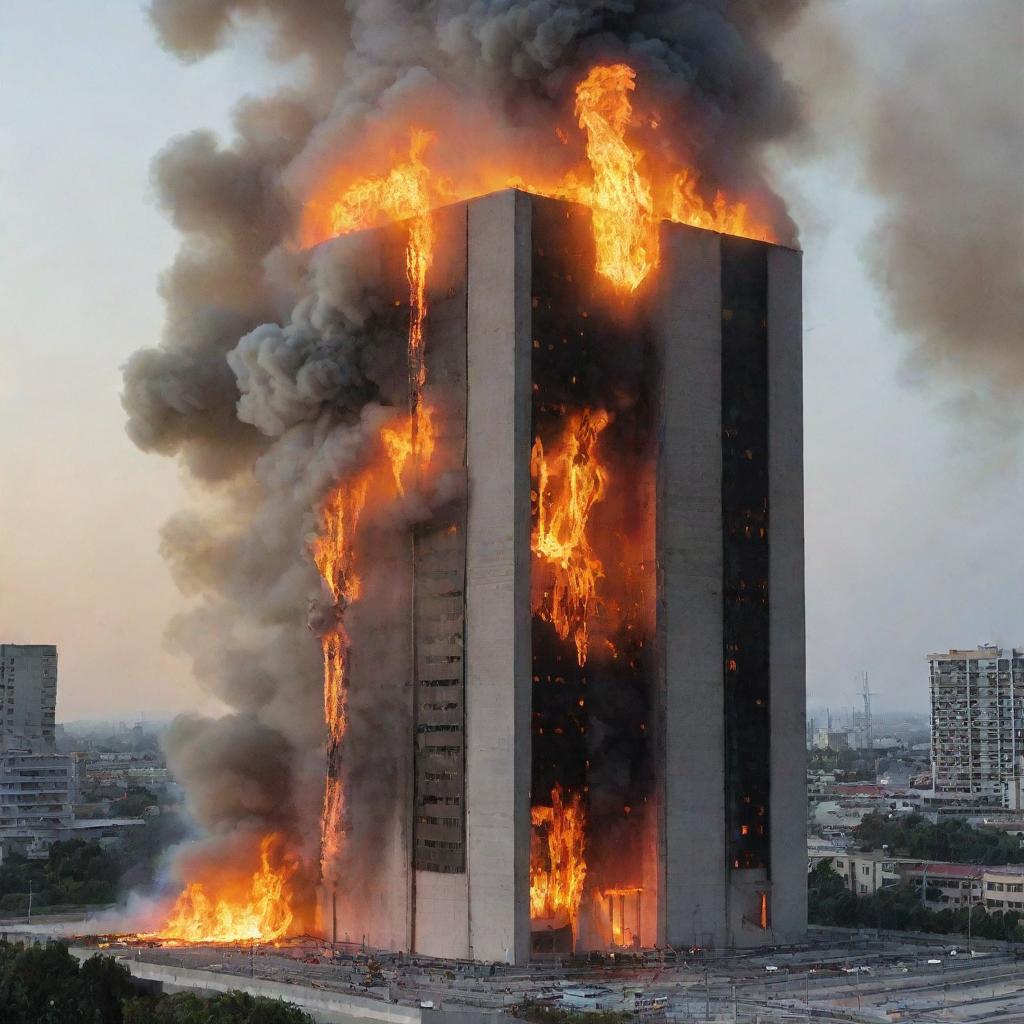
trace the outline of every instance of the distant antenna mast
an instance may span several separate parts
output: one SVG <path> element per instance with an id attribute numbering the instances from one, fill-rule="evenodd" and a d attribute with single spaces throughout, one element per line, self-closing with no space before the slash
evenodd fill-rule
<path id="1" fill-rule="evenodd" d="M 868 674 L 865 670 L 862 677 L 862 692 L 865 736 L 866 744 L 869 751 L 873 750 L 873 736 L 871 702 L 872 693 L 869 688 L 869 683 Z"/>

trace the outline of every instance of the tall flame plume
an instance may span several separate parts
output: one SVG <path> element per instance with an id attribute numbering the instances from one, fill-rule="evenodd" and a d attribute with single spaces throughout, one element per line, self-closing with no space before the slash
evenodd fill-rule
<path id="1" fill-rule="evenodd" d="M 635 88 L 635 71 L 625 64 L 595 67 L 577 87 L 575 112 L 587 136 L 586 150 L 594 178 L 589 193 L 598 271 L 620 289 L 633 292 L 658 262 L 658 242 L 650 182 L 639 171 L 641 155 L 625 141 L 625 133 L 632 116 L 630 94 Z"/>
<path id="2" fill-rule="evenodd" d="M 356 571 L 353 538 L 365 500 L 368 482 L 365 475 L 335 487 L 320 509 L 322 531 L 310 546 L 313 560 L 335 602 L 336 620 L 321 638 L 324 679 L 324 716 L 328 732 L 328 763 L 321 814 L 321 837 L 320 850 L 321 874 L 325 876 L 337 854 L 343 830 L 343 794 L 339 773 L 340 749 L 346 726 L 345 674 L 348 642 L 340 616 L 344 609 L 360 595 L 361 583 Z"/>
<path id="3" fill-rule="evenodd" d="M 603 498 L 609 474 L 598 458 L 598 439 L 610 420 L 607 412 L 587 410 L 570 418 L 557 449 L 547 454 L 540 438 L 536 438 L 531 455 L 531 471 L 535 509 L 531 545 L 533 553 L 548 565 L 553 574 L 553 584 L 545 591 L 537 612 L 554 626 L 561 639 L 573 638 L 579 666 L 585 665 L 588 654 L 588 613 L 597 593 L 597 582 L 603 575 L 603 566 L 595 554 L 587 535 L 588 522 L 592 509 Z"/>

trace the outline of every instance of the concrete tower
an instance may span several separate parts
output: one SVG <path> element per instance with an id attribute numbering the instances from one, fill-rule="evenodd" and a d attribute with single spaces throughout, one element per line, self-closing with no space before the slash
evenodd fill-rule
<path id="1" fill-rule="evenodd" d="M 798 940 L 805 929 L 804 639 L 800 254 L 790 249 L 667 223 L 660 227 L 660 264 L 631 296 L 615 293 L 596 272 L 589 210 L 511 190 L 446 208 L 433 215 L 439 250 L 428 280 L 426 403 L 435 410 L 437 445 L 430 472 L 445 475 L 449 502 L 410 529 L 412 544 L 376 545 L 362 576 L 369 600 L 350 609 L 349 817 L 339 892 L 324 894 L 325 921 L 334 902 L 342 936 L 439 956 L 518 961 L 570 948 L 676 945 L 750 946 Z M 582 597 L 560 590 L 559 557 L 538 551 L 538 521 L 572 490 L 576 473 L 597 490 L 587 499 L 585 539 L 567 560 L 594 583 Z M 367 234 L 366 250 L 379 258 L 381 281 L 402 294 L 401 226 Z M 396 742 L 383 745 L 358 724 L 385 706 Z M 586 864 L 567 897 L 554 891 L 565 879 L 559 845 Z"/>

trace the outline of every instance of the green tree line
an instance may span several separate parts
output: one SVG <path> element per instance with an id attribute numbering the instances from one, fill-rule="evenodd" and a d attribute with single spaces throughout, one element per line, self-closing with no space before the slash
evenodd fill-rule
<path id="1" fill-rule="evenodd" d="M 186 837 L 186 826 L 174 813 L 164 813 L 131 830 L 117 846 L 107 847 L 95 841 L 76 839 L 52 843 L 46 859 L 31 859 L 14 852 L 8 854 L 0 865 L 0 915 L 27 915 L 31 888 L 33 912 L 45 912 L 56 907 L 111 904 L 125 890 L 146 885 L 153 881 L 159 857 L 166 848 Z"/>
<path id="2" fill-rule="evenodd" d="M 968 934 L 968 912 L 972 935 L 985 938 L 1024 941 L 1024 930 L 1020 914 L 1015 911 L 989 911 L 982 905 L 935 910 L 924 904 L 919 891 L 907 885 L 886 886 L 874 894 L 859 896 L 850 891 L 842 877 L 833 869 L 831 858 L 825 858 L 808 874 L 808 916 L 810 924 L 945 934 Z"/>
<path id="3" fill-rule="evenodd" d="M 889 818 L 882 814 L 872 813 L 865 816 L 853 834 L 862 850 L 880 849 L 885 845 L 894 857 L 906 857 L 962 863 L 997 865 L 1024 863 L 1024 852 L 1017 837 L 1009 836 L 993 828 L 974 828 L 963 818 L 943 819 L 934 824 L 917 814 Z"/>
<path id="4" fill-rule="evenodd" d="M 109 956 L 96 956 L 79 963 L 63 945 L 29 946 L 0 942 L 0 1020 L 5 1024 L 313 1024 L 313 1018 L 293 1005 L 235 991 L 208 997 L 185 993 L 170 995 L 137 995 L 129 971 Z"/>

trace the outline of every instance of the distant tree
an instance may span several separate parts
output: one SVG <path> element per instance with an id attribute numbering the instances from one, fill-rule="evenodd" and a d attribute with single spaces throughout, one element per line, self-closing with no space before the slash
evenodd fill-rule
<path id="1" fill-rule="evenodd" d="M 111 812 L 120 817 L 141 817 L 147 807 L 159 804 L 158 799 L 154 793 L 144 787 L 132 786 L 128 790 L 125 796 L 111 804 Z"/>
<path id="2" fill-rule="evenodd" d="M 123 1024 L 314 1024 L 313 1018 L 293 1005 L 236 991 L 205 998 L 191 993 L 181 993 L 156 999 L 141 997 L 125 1002 Z"/>
<path id="3" fill-rule="evenodd" d="M 9 948 L 1 959 L 4 973 L 0 977 L 0 1019 L 6 1024 L 123 1024 L 121 1001 L 130 986 L 130 974 L 107 956 L 83 971 L 64 945 L 49 944 L 41 947 L 35 946 L 20 948 L 12 955 Z"/>
<path id="4" fill-rule="evenodd" d="M 82 1013 L 81 1020 L 86 1024 L 123 1024 L 122 1003 L 132 993 L 133 985 L 129 971 L 111 957 L 98 955 L 85 960 L 79 968 L 79 1003 Z"/>
<path id="5" fill-rule="evenodd" d="M 865 816 L 853 833 L 861 849 L 872 850 L 886 846 L 893 855 L 958 863 L 989 864 L 1024 863 L 1024 851 L 1016 840 L 993 828 L 975 828 L 962 818 L 943 819 L 934 825 L 918 814 L 890 818 L 883 814 L 873 813 Z"/>

